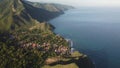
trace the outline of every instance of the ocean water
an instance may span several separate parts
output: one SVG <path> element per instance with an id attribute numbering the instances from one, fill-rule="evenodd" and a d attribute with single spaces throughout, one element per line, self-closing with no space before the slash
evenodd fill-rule
<path id="1" fill-rule="evenodd" d="M 55 28 L 54 32 L 59 34 L 64 37 L 73 40 L 74 44 L 73 48 L 74 47 L 77 51 L 78 50 L 83 53 L 87 54 L 95 64 L 96 68 L 120 68 L 120 8 L 99 8 L 81 7 L 79 8 L 78 8 L 66 11 L 65 14 L 58 17 L 50 21 L 50 23 L 56 27 L 56 30 Z"/>

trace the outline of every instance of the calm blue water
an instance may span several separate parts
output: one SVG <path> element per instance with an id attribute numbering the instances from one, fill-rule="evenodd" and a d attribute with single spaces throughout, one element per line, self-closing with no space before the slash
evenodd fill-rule
<path id="1" fill-rule="evenodd" d="M 79 51 L 86 54 L 96 63 L 96 67 L 99 68 L 120 68 L 120 8 L 81 8 L 77 9 L 74 9 L 67 11 L 66 12 L 63 16 L 62 14 L 61 16 L 50 21 L 50 23 L 54 25 L 56 27 L 55 32 L 63 36 L 63 37 L 72 39 L 74 42 L 74 48 Z"/>

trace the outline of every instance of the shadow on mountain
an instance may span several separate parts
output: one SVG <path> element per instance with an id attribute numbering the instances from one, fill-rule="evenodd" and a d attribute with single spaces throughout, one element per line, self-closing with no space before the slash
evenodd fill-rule
<path id="1" fill-rule="evenodd" d="M 60 11 L 61 12 L 57 11 L 59 12 L 51 12 L 44 9 L 38 8 L 31 5 L 23 1 L 23 4 L 28 14 L 30 14 L 31 17 L 39 21 L 40 22 L 47 21 L 56 17 L 59 16 L 59 15 L 65 13 Z"/>
<path id="2" fill-rule="evenodd" d="M 19 26 L 23 25 L 22 24 L 30 24 L 31 23 L 31 19 L 29 15 L 24 11 L 23 10 L 19 16 L 18 15 L 14 15 L 13 18 L 14 18 L 14 22 Z M 23 23 L 21 23 L 21 22 L 22 22 Z M 28 23 L 26 23 L 26 22 L 27 22 Z"/>
<path id="3" fill-rule="evenodd" d="M 94 65 L 91 60 L 87 57 L 85 58 L 79 57 L 79 59 L 70 58 L 72 59 L 68 61 L 61 61 L 50 64 L 50 66 L 53 66 L 58 64 L 63 65 L 67 65 L 73 63 L 74 63 L 80 68 L 95 68 Z"/>

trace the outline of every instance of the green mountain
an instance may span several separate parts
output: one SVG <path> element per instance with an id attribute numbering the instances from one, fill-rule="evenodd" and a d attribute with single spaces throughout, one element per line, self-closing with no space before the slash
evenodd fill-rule
<path id="1" fill-rule="evenodd" d="M 64 5 L 54 4 L 48 4 L 34 3 L 23 0 L 0 0 L 0 30 L 4 30 L 13 29 L 23 26 L 30 25 L 34 24 L 36 21 L 37 20 L 38 22 L 42 22 L 47 21 L 55 17 L 60 16 L 58 15 L 65 13 L 62 11 L 69 9 L 70 7 Z"/>
<path id="2" fill-rule="evenodd" d="M 26 24 L 32 23 L 32 19 L 30 15 L 27 13 L 23 4 L 21 1 L 22 0 L 1 0 L 0 5 L 0 9 L 1 7 L 0 12 L 0 29 L 4 30 L 8 30 L 8 29 L 20 26 Z"/>

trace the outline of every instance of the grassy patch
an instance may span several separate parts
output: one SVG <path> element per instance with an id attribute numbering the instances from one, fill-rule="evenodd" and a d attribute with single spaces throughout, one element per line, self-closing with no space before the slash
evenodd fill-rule
<path id="1" fill-rule="evenodd" d="M 80 68 L 74 63 L 70 63 L 72 64 L 62 65 L 58 65 L 52 66 L 46 65 L 41 68 Z"/>

